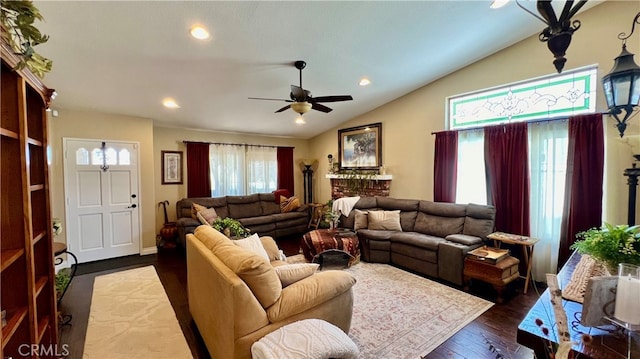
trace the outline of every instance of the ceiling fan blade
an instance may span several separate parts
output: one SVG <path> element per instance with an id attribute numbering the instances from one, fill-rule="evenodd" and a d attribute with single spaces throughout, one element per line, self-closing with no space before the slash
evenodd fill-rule
<path id="1" fill-rule="evenodd" d="M 250 97 L 247 99 L 260 100 L 264 100 L 277 101 L 294 102 L 291 100 L 283 99 L 265 98 Z"/>
<path id="2" fill-rule="evenodd" d="M 313 103 L 322 102 L 333 102 L 348 101 L 353 100 L 352 96 L 348 95 L 339 95 L 335 96 L 324 96 L 316 97 L 308 99 L 308 101 Z"/>
<path id="3" fill-rule="evenodd" d="M 287 105 L 283 107 L 276 111 L 274 112 L 277 113 L 282 112 L 290 108 L 291 106 L 289 105 Z"/>
<path id="4" fill-rule="evenodd" d="M 294 99 L 298 102 L 305 102 L 307 97 L 306 92 L 301 87 L 293 85 L 291 85 L 291 92 L 293 96 L 293 100 Z"/>
<path id="5" fill-rule="evenodd" d="M 332 109 L 328 107 L 318 103 L 312 103 L 312 109 L 320 111 L 326 113 L 328 113 L 332 111 Z"/>

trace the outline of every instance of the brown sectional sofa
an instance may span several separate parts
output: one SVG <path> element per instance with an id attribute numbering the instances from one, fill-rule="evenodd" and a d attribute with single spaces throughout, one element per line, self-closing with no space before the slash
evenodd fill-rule
<path id="1" fill-rule="evenodd" d="M 341 227 L 354 229 L 355 209 L 368 211 L 373 210 L 400 210 L 400 224 L 403 231 L 360 229 L 356 231 L 362 251 L 364 261 L 393 264 L 429 276 L 443 279 L 457 285 L 463 285 L 463 268 L 464 258 L 468 251 L 484 245 L 487 235 L 494 231 L 495 207 L 485 205 L 441 203 L 421 200 L 399 199 L 384 197 L 361 197 L 347 217 L 341 216 Z"/>
<path id="2" fill-rule="evenodd" d="M 186 235 L 193 232 L 201 223 L 191 217 L 191 207 L 194 202 L 203 206 L 214 208 L 220 218 L 230 217 L 237 220 L 244 226 L 250 229 L 252 233 L 257 233 L 261 236 L 270 236 L 275 238 L 307 232 L 309 220 L 309 214 L 307 206 L 303 205 L 296 210 L 286 213 L 281 213 L 279 204 L 275 202 L 275 193 L 259 193 L 244 196 L 239 196 L 188 198 L 184 198 L 176 202 L 178 235 L 178 243 L 184 247 Z"/>

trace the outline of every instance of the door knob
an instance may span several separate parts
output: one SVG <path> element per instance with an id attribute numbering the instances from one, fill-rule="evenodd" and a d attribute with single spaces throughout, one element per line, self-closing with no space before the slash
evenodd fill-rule
<path id="1" fill-rule="evenodd" d="M 138 206 L 135 204 L 133 204 L 127 207 L 128 208 L 135 208 Z"/>

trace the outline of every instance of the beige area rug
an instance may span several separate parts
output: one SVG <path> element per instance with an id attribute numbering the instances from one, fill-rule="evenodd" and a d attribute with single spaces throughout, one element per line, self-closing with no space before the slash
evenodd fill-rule
<path id="1" fill-rule="evenodd" d="M 493 303 L 466 293 L 388 265 L 362 262 L 346 270 L 354 275 L 357 280 L 354 290 L 354 306 L 352 324 L 349 335 L 360 348 L 362 359 L 373 358 L 415 359 L 424 356 L 491 307 Z"/>
<path id="2" fill-rule="evenodd" d="M 83 357 L 93 359 L 146 358 L 193 358 L 167 296 L 153 266 L 139 268 L 96 277 L 94 286 Z"/>

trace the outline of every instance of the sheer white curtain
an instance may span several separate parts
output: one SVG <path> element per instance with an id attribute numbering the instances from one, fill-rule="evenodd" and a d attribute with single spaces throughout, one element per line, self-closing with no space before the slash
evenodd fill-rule
<path id="1" fill-rule="evenodd" d="M 465 203 L 487 204 L 486 176 L 484 156 L 484 132 L 482 128 L 475 130 L 463 130 L 458 132 L 458 143 L 456 203 Z"/>
<path id="2" fill-rule="evenodd" d="M 563 210 L 568 142 L 568 121 L 551 121 L 549 122 L 530 123 L 528 128 L 529 140 L 530 194 L 530 222 L 531 236 L 540 240 L 535 246 L 532 274 L 535 281 L 545 281 L 545 273 L 557 273 L 557 266 L 561 223 Z"/>
<path id="3" fill-rule="evenodd" d="M 245 194 L 245 146 L 241 145 L 215 144 L 211 144 L 209 150 L 211 185 L 212 196 L 217 197 L 229 195 L 240 195 Z"/>
<path id="4" fill-rule="evenodd" d="M 246 151 L 246 167 L 247 189 L 246 193 L 261 193 L 270 192 L 277 189 L 277 148 L 273 147 L 253 146 L 247 146 Z"/>

